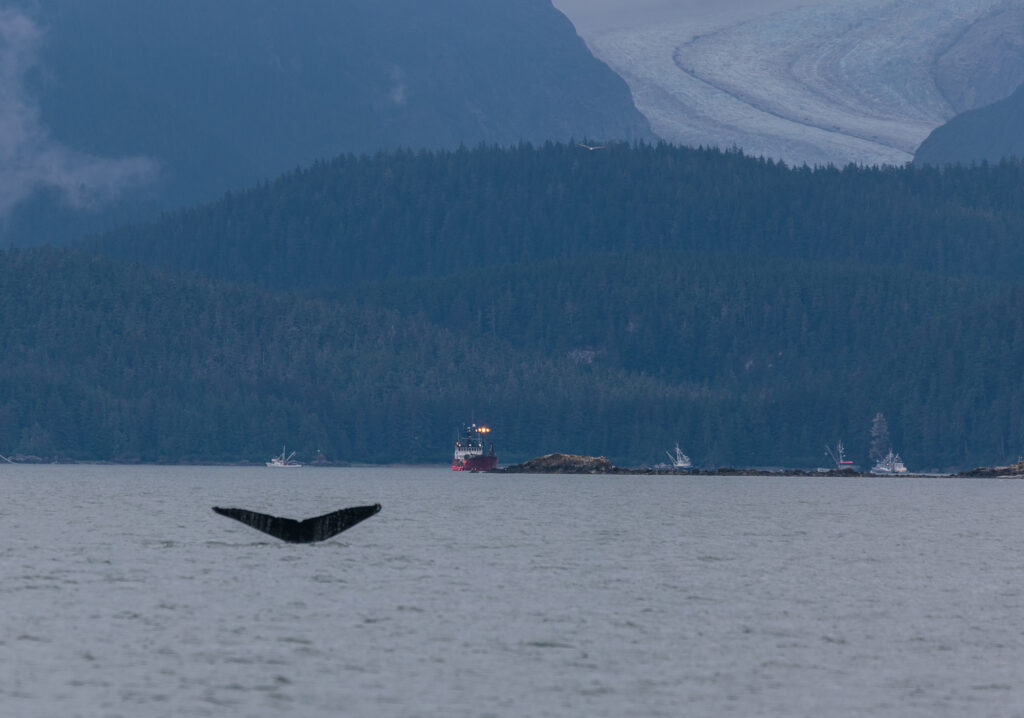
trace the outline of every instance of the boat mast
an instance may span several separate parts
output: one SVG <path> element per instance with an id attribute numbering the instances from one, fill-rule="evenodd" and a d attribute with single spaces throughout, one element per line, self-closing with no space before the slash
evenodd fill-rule
<path id="1" fill-rule="evenodd" d="M 835 451 L 830 446 L 826 445 L 826 455 L 830 457 L 835 464 L 837 469 L 842 468 L 842 463 L 845 458 L 845 451 L 841 440 L 837 443 Z"/>

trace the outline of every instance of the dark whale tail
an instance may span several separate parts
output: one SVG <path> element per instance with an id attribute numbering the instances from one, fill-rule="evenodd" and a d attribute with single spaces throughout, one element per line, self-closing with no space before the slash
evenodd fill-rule
<path id="1" fill-rule="evenodd" d="M 351 507 L 320 516 L 299 521 L 293 519 L 277 517 L 242 509 L 213 507 L 213 511 L 219 514 L 236 520 L 258 530 L 287 542 L 299 543 L 323 542 L 381 511 L 381 504 L 376 505 Z"/>

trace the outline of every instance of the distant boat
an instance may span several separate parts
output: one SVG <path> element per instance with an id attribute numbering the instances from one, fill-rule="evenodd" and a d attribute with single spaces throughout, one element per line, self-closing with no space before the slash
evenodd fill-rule
<path id="1" fill-rule="evenodd" d="M 902 461 L 899 455 L 890 450 L 886 457 L 879 460 L 871 470 L 871 474 L 882 475 L 908 474 L 908 470 Z"/>
<path id="2" fill-rule="evenodd" d="M 840 440 L 834 449 L 826 445 L 825 454 L 834 462 L 834 467 L 818 468 L 817 471 L 821 473 L 826 473 L 831 471 L 842 470 L 856 471 L 858 468 L 853 461 L 847 459 L 845 453 L 845 449 L 841 440 Z"/>
<path id="3" fill-rule="evenodd" d="M 678 443 L 676 443 L 674 453 L 666 451 L 666 454 L 670 460 L 670 464 L 658 464 L 653 467 L 656 470 L 684 470 L 692 468 L 692 463 L 689 457 L 681 451 Z"/>
<path id="4" fill-rule="evenodd" d="M 463 434 L 456 439 L 454 454 L 451 469 L 455 471 L 488 471 L 496 468 L 498 461 L 494 451 L 494 446 L 491 442 L 489 451 L 484 454 L 484 438 L 491 432 L 490 428 L 473 424 L 466 426 Z"/>
<path id="5" fill-rule="evenodd" d="M 666 452 L 670 459 L 672 468 L 677 469 L 687 469 L 692 468 L 692 463 L 689 457 L 681 451 L 678 443 L 676 443 L 674 456 L 671 452 Z"/>
<path id="6" fill-rule="evenodd" d="M 291 454 L 286 454 L 286 447 L 283 446 L 281 454 L 270 459 L 266 464 L 267 467 L 278 468 L 298 468 L 302 466 L 302 464 L 293 460 L 296 452 L 293 451 Z"/>

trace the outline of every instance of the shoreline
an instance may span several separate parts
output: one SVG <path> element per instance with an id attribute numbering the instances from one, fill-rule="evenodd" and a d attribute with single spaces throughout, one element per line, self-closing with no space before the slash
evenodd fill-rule
<path id="1" fill-rule="evenodd" d="M 618 467 L 605 471 L 578 470 L 559 470 L 545 471 L 523 470 L 515 466 L 495 469 L 484 473 L 594 475 L 649 476 L 746 477 L 841 478 L 1024 478 L 1016 475 L 970 476 L 964 474 L 927 472 L 923 473 L 879 474 L 846 470 L 835 470 L 823 471 L 800 469 L 784 469 L 774 470 L 721 467 L 716 469 L 657 469 L 641 467 Z"/>
<path id="2" fill-rule="evenodd" d="M 930 472 L 912 472 L 897 474 L 883 474 L 859 471 L 834 469 L 826 471 L 794 468 L 766 469 L 735 467 L 668 469 L 648 467 L 623 467 L 614 465 L 605 458 L 555 453 L 521 463 L 474 473 L 501 474 L 542 474 L 644 476 L 758 477 L 829 478 L 957 478 L 1024 479 L 1024 462 L 1015 465 L 991 467 L 980 467 L 956 473 Z M 268 468 L 262 461 L 219 462 L 215 461 L 175 462 L 159 462 L 100 460 L 49 459 L 31 456 L 4 457 L 0 469 L 4 466 L 53 466 L 182 467 Z M 439 469 L 448 468 L 446 463 L 413 464 L 403 463 L 378 464 L 345 462 L 319 462 L 303 464 L 301 468 L 346 468 Z"/>
<path id="3" fill-rule="evenodd" d="M 781 469 L 777 470 L 724 467 L 713 469 L 657 469 L 649 467 L 617 467 L 606 458 L 555 453 L 536 458 L 523 463 L 492 470 L 487 473 L 530 474 L 657 475 L 672 476 L 743 477 L 811 477 L 834 478 L 979 478 L 1024 479 L 1024 462 L 1015 465 L 998 467 L 981 467 L 958 473 L 913 472 L 894 474 L 887 474 L 857 471 L 846 469 L 834 469 L 826 471 L 801 469 Z"/>

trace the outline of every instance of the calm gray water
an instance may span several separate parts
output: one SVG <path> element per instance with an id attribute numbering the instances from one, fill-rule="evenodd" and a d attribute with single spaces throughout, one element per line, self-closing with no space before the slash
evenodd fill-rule
<path id="1" fill-rule="evenodd" d="M 314 469 L 1 466 L 0 713 L 5 716 L 745 716 L 1024 716 L 1024 483 L 1010 481 L 652 477 L 565 477 L 461 475 L 438 469 Z M 379 500 L 383 512 L 323 545 L 287 545 L 213 513 L 212 505 L 237 506 L 297 517 Z"/>

